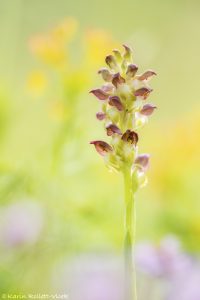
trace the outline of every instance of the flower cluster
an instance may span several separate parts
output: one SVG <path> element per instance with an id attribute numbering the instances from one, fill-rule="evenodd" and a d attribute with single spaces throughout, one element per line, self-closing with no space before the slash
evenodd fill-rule
<path id="1" fill-rule="evenodd" d="M 149 70 L 137 76 L 138 66 L 133 64 L 132 51 L 128 46 L 124 45 L 124 52 L 122 53 L 118 50 L 113 50 L 113 55 L 107 55 L 105 61 L 109 68 L 101 68 L 98 72 L 106 83 L 100 88 L 94 89 L 90 92 L 96 96 L 101 103 L 101 111 L 96 114 L 97 120 L 104 121 L 107 134 L 111 139 L 109 144 L 104 141 L 98 140 L 92 141 L 98 153 L 103 156 L 108 167 L 115 170 L 123 172 L 125 168 L 131 168 L 132 174 L 136 175 L 137 179 L 143 176 L 149 164 L 149 154 L 138 154 L 138 149 L 137 145 L 138 141 L 138 135 L 137 130 L 141 127 L 148 121 L 148 117 L 152 114 L 156 107 L 148 102 L 147 104 L 147 99 L 152 91 L 148 83 L 152 76 L 156 75 L 155 71 Z"/>

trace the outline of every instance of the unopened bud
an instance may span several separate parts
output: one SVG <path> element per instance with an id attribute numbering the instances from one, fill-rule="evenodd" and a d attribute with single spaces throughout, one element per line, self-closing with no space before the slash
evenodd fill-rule
<path id="1" fill-rule="evenodd" d="M 110 55 L 106 56 L 105 63 L 106 61 L 106 63 L 110 68 L 115 70 L 117 66 L 117 63 L 115 57 L 113 55 Z"/>
<path id="2" fill-rule="evenodd" d="M 114 88 L 112 83 L 106 83 L 108 84 L 104 84 L 101 88 L 104 92 L 109 94 L 110 92 L 111 94 Z"/>
<path id="3" fill-rule="evenodd" d="M 149 166 L 149 160 L 150 156 L 147 154 L 140 154 L 142 155 L 138 155 L 137 158 L 136 158 L 134 163 L 140 167 L 142 171 L 145 171 Z"/>
<path id="4" fill-rule="evenodd" d="M 135 64 L 132 64 L 128 65 L 128 66 L 127 70 L 126 75 L 132 78 L 134 77 L 138 70 L 138 68 Z"/>
<path id="5" fill-rule="evenodd" d="M 108 82 L 110 82 L 112 79 L 112 75 L 110 71 L 106 68 L 103 68 L 99 70 L 98 73 L 99 74 L 101 74 L 103 79 Z"/>
<path id="6" fill-rule="evenodd" d="M 125 60 L 130 61 L 132 60 L 132 49 L 126 45 L 123 45 L 123 46 L 125 50 L 124 55 L 123 55 Z"/>
<path id="7" fill-rule="evenodd" d="M 118 63 L 121 63 L 122 59 L 122 56 L 119 50 L 115 49 L 114 48 L 113 52 L 115 56 Z"/>
<path id="8" fill-rule="evenodd" d="M 105 119 L 106 115 L 106 114 L 102 112 L 98 112 L 97 114 L 96 112 L 96 118 L 101 121 Z"/>

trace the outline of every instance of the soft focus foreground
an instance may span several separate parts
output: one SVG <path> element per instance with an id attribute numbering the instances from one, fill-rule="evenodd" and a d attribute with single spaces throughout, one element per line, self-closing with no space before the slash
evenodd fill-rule
<path id="1" fill-rule="evenodd" d="M 82 17 L 81 6 L 73 13 L 74 7 L 60 2 L 56 9 L 50 0 L 48 10 L 36 1 L 32 5 L 16 0 L 11 11 L 6 1 L 1 2 L 1 33 L 4 42 L 1 49 L 0 98 L 0 195 L 1 199 L 0 216 L 1 221 L 0 228 L 0 293 L 67 293 L 70 299 L 120 300 L 123 293 L 121 258 L 123 235 L 123 208 L 121 180 L 117 175 L 108 172 L 89 144 L 92 136 L 104 137 L 104 132 L 93 116 L 100 107 L 88 93 L 91 86 L 99 86 L 100 77 L 92 75 L 103 63 L 104 56 L 124 42 L 133 46 L 136 61 L 142 67 L 141 74 L 150 64 L 158 71 L 159 77 L 153 80 L 154 95 L 151 100 L 159 107 L 159 115 L 155 112 L 139 143 L 141 148 L 151 154 L 151 165 L 148 173 L 149 185 L 137 194 L 137 240 L 138 246 L 136 256 L 138 272 L 139 299 L 168 300 L 200 300 L 199 282 L 200 270 L 198 259 L 200 248 L 200 226 L 199 177 L 200 161 L 199 156 L 200 108 L 198 100 L 198 84 L 199 62 L 196 58 L 200 50 L 198 4 L 193 1 L 189 3 L 170 2 L 166 5 L 156 1 L 141 11 L 141 5 L 126 1 L 127 16 L 122 17 L 120 4 L 112 21 L 105 11 L 103 23 L 96 7 L 93 17 Z M 127 23 L 133 10 L 138 11 L 132 24 Z M 38 20 L 36 16 L 38 8 L 45 13 Z M 174 237 L 163 238 L 171 233 Z"/>

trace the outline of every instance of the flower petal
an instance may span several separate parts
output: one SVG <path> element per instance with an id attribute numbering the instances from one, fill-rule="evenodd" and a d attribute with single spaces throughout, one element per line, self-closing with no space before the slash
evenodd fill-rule
<path id="1" fill-rule="evenodd" d="M 99 70 L 98 73 L 99 74 L 101 74 L 103 79 L 108 82 L 110 82 L 112 79 L 112 75 L 110 71 L 106 68 L 103 68 Z"/>
<path id="2" fill-rule="evenodd" d="M 111 124 L 106 127 L 108 137 L 109 136 L 113 136 L 111 135 L 115 134 L 121 135 L 122 134 L 120 129 L 114 124 Z"/>
<path id="3" fill-rule="evenodd" d="M 128 142 L 132 144 L 136 145 L 138 141 L 138 134 L 135 132 L 128 129 L 122 136 L 122 140 L 126 142 Z"/>
<path id="4" fill-rule="evenodd" d="M 96 115 L 97 119 L 101 121 L 102 120 L 104 120 L 106 116 L 106 114 L 102 112 L 100 112 L 96 113 Z"/>
<path id="5" fill-rule="evenodd" d="M 122 77 L 121 77 L 120 73 L 117 73 L 113 75 L 113 77 L 112 82 L 113 84 L 117 89 L 118 85 L 125 83 L 125 79 Z"/>
<path id="6" fill-rule="evenodd" d="M 146 99 L 149 95 L 151 91 L 152 93 L 153 89 L 147 87 L 143 87 L 139 89 L 137 89 L 134 93 L 134 95 L 137 97 L 143 97 L 143 99 Z"/>
<path id="7" fill-rule="evenodd" d="M 152 75 L 157 75 L 156 72 L 155 72 L 151 70 L 147 70 L 147 71 L 143 73 L 143 74 L 138 76 L 137 79 L 141 81 L 143 80 L 147 80 L 148 78 L 154 76 Z"/>
<path id="8" fill-rule="evenodd" d="M 109 99 L 108 103 L 112 106 L 116 107 L 119 111 L 122 111 L 124 108 L 122 103 L 121 102 L 119 97 L 117 96 L 110 96 Z"/>
<path id="9" fill-rule="evenodd" d="M 95 146 L 96 150 L 100 155 L 105 156 L 105 155 L 113 150 L 112 147 L 108 144 L 106 142 L 97 140 L 98 141 L 91 141 L 90 144 L 93 144 Z"/>
<path id="10" fill-rule="evenodd" d="M 138 70 L 138 66 L 134 64 L 132 64 L 128 65 L 128 66 L 126 74 L 130 77 L 134 77 Z"/>
<path id="11" fill-rule="evenodd" d="M 137 158 L 136 158 L 134 163 L 140 166 L 140 167 L 144 172 L 149 166 L 149 158 L 150 158 L 149 154 L 140 154 L 142 155 L 138 155 Z"/>
<path id="12" fill-rule="evenodd" d="M 157 107 L 153 105 L 149 104 L 145 104 L 142 109 L 141 108 L 140 114 L 148 116 L 152 114 Z"/>
<path id="13" fill-rule="evenodd" d="M 94 94 L 99 100 L 105 100 L 110 96 L 108 94 L 101 89 L 93 89 L 95 90 L 91 90 L 90 93 Z"/>

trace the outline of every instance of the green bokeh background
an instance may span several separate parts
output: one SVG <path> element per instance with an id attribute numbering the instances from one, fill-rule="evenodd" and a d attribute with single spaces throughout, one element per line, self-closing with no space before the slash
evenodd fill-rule
<path id="1" fill-rule="evenodd" d="M 151 118 L 148 126 L 141 131 L 140 150 L 151 154 L 151 167 L 148 173 L 149 185 L 137 194 L 137 240 L 150 239 L 156 242 L 166 234 L 171 233 L 179 237 L 187 251 L 199 253 L 200 247 L 200 211 L 199 176 L 200 160 L 199 156 L 200 136 L 199 86 L 200 52 L 200 2 L 195 0 L 187 1 L 176 0 L 162 1 L 109 1 L 17 0 L 0 0 L 0 35 L 1 39 L 0 56 L 0 198 L 2 209 L 27 198 L 40 204 L 44 212 L 44 227 L 36 244 L 8 247 L 2 243 L 1 250 L 0 288 L 2 292 L 47 291 L 51 289 L 50 279 L 53 269 L 58 262 L 84 252 L 113 251 L 119 253 L 123 248 L 123 193 L 122 178 L 117 174 L 109 173 L 101 159 L 90 145 L 88 141 L 105 136 L 100 125 L 94 117 L 99 105 L 87 91 L 100 82 L 95 72 L 94 65 L 85 65 L 80 76 L 62 86 L 63 82 L 57 71 L 46 65 L 31 53 L 28 45 L 31 37 L 50 30 L 66 17 L 74 17 L 79 23 L 78 33 L 71 45 L 72 60 L 84 59 L 83 34 L 88 29 L 100 29 L 110 33 L 119 44 L 128 43 L 133 47 L 135 54 L 135 61 L 143 72 L 146 68 L 154 68 L 159 75 L 151 82 L 154 89 L 151 99 L 159 108 Z M 36 97 L 27 91 L 26 84 L 29 74 L 36 69 L 42 69 L 48 78 L 48 86 L 44 93 Z M 48 114 L 49 104 L 55 97 L 64 99 L 64 103 L 69 115 L 67 122 L 57 122 Z M 96 66 L 101 65 L 103 58 L 103 53 Z"/>

